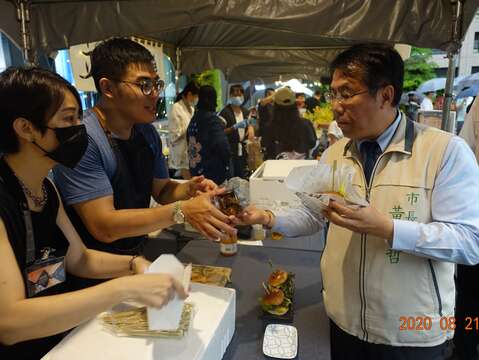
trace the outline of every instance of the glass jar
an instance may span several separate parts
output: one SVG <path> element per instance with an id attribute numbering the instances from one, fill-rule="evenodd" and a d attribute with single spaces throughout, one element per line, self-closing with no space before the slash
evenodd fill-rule
<path id="1" fill-rule="evenodd" d="M 238 250 L 237 243 L 237 235 L 231 235 L 226 239 L 222 239 L 220 242 L 220 251 L 221 255 L 226 256 L 232 256 L 236 255 Z"/>
<path id="2" fill-rule="evenodd" d="M 239 200 L 233 189 L 217 196 L 213 199 L 214 205 L 226 215 L 229 216 L 233 215 L 235 216 L 239 215 L 242 210 Z M 231 235 L 224 239 L 220 240 L 220 253 L 224 256 L 232 256 L 236 254 L 238 250 L 237 243 L 237 235 Z"/>
<path id="3" fill-rule="evenodd" d="M 265 231 L 262 224 L 255 224 L 253 225 L 252 226 L 253 240 L 260 241 L 265 240 Z"/>

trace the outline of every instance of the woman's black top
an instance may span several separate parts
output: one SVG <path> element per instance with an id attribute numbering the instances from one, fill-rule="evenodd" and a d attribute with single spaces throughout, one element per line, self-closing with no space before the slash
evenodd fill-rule
<path id="1" fill-rule="evenodd" d="M 25 197 L 16 177 L 4 159 L 0 157 L 0 216 L 7 231 L 9 241 L 16 258 L 26 289 L 26 283 L 22 273 L 28 265 L 26 261 L 26 253 L 25 222 L 21 204 L 26 201 Z M 56 220 L 59 207 L 59 199 L 56 191 L 49 180 L 45 178 L 44 183 L 46 188 L 48 200 L 41 212 L 30 211 L 35 242 L 35 258 L 40 259 L 42 250 L 46 248 L 56 249 L 53 255 L 57 257 L 65 256 L 69 243 L 56 224 Z M 22 359 L 39 359 L 61 340 L 64 334 L 59 334 L 54 336 L 22 342 L 11 346 L 0 345 L 0 359 Z M 67 285 L 65 282 L 54 286 L 36 295 L 35 297 L 59 294 L 66 291 Z"/>

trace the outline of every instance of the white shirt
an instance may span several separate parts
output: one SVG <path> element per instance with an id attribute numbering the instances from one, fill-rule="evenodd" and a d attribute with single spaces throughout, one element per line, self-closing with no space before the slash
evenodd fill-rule
<path id="1" fill-rule="evenodd" d="M 240 139 L 240 141 L 238 144 L 238 156 L 242 156 L 242 146 L 241 142 L 244 140 L 245 134 L 245 129 L 243 128 L 239 128 L 238 131 Z M 234 110 L 233 112 L 235 116 L 236 123 L 238 123 L 244 120 L 243 112 L 241 111 L 238 113 L 237 114 Z"/>
<path id="2" fill-rule="evenodd" d="M 431 100 L 426 96 L 423 100 L 420 105 L 420 110 L 427 111 L 435 110 L 434 109 L 433 104 Z"/>
<path id="3" fill-rule="evenodd" d="M 338 127 L 337 121 L 332 121 L 329 125 L 327 134 L 330 135 L 334 136 L 338 140 L 344 137 L 343 133 L 339 126 Z"/>
<path id="4" fill-rule="evenodd" d="M 471 265 L 479 264 L 479 197 L 479 168 L 473 154 L 463 140 L 456 136 L 450 140 L 443 157 L 441 167 L 432 190 L 432 213 L 433 221 L 429 223 L 420 223 L 402 220 L 394 220 L 394 233 L 392 245 L 393 250 L 405 251 L 412 254 L 439 260 Z M 276 221 L 273 230 L 290 237 L 313 234 L 321 229 L 323 225 L 323 218 L 319 218 L 303 206 L 296 208 L 286 208 L 276 212 Z M 383 150 L 389 143 L 398 124 L 392 124 L 377 140 Z M 327 148 L 319 162 L 324 163 L 328 155 Z M 477 100 L 473 106 L 479 107 Z"/>
<path id="5" fill-rule="evenodd" d="M 194 112 L 194 108 L 182 99 L 172 106 L 168 119 L 168 128 L 169 130 L 168 137 L 170 145 L 169 162 L 169 166 L 174 169 L 189 169 L 189 166 L 187 150 L 187 143 L 186 134 L 188 126 Z"/>

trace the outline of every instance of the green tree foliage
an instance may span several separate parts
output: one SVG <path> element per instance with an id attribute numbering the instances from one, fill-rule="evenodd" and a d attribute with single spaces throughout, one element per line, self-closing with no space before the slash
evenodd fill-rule
<path id="1" fill-rule="evenodd" d="M 405 61 L 405 70 L 403 87 L 405 92 L 415 90 L 422 83 L 432 78 L 436 77 L 434 70 L 437 66 L 432 60 L 432 50 L 427 48 L 420 48 L 412 47 L 411 52 L 410 58 Z"/>

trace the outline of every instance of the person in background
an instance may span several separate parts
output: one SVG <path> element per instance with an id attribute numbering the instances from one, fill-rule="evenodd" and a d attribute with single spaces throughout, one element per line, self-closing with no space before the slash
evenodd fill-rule
<path id="1" fill-rule="evenodd" d="M 246 224 L 260 223 L 289 237 L 316 233 L 323 227 L 325 219 L 329 220 L 326 245 L 321 260 L 322 291 L 325 308 L 330 321 L 331 360 L 446 359 L 448 344 L 454 330 L 455 286 L 454 282 L 455 264 L 476 265 L 479 261 L 479 168 L 471 151 L 465 142 L 457 136 L 410 121 L 398 109 L 403 84 L 404 62 L 395 48 L 382 44 L 357 44 L 339 54 L 332 63 L 331 101 L 335 117 L 345 136 L 325 151 L 319 162 L 332 168 L 346 166 L 354 168 L 354 187 L 370 205 L 365 207 L 349 207 L 338 201 L 331 201 L 321 214 L 299 207 L 270 211 L 249 207 L 236 222 Z M 409 330 L 407 322 L 418 318 L 427 320 L 428 331 Z"/>
<path id="2" fill-rule="evenodd" d="M 229 93 L 228 105 L 220 112 L 219 116 L 225 120 L 225 134 L 227 135 L 231 150 L 232 176 L 235 177 L 247 178 L 248 174 L 247 163 L 247 156 L 245 146 L 245 140 L 254 138 L 254 132 L 253 127 L 249 125 L 248 118 L 248 111 L 242 106 L 244 102 L 244 88 L 240 85 L 231 85 Z"/>
<path id="3" fill-rule="evenodd" d="M 54 170 L 54 178 L 64 200 L 69 207 L 72 220 L 83 240 L 92 248 L 114 253 L 137 255 L 143 252 L 148 233 L 187 221 L 208 238 L 217 239 L 237 232 L 226 223 L 227 218 L 211 204 L 210 200 L 217 188 L 215 183 L 202 177 L 195 177 L 182 184 L 169 179 L 160 138 L 151 123 L 154 119 L 155 105 L 164 84 L 156 72 L 152 54 L 143 46 L 127 38 L 113 38 L 97 44 L 91 55 L 91 73 L 100 97 L 97 105 L 86 113 L 84 121 L 88 134 L 88 146 L 85 155 L 74 169 L 58 165 Z M 149 208 L 151 197 L 162 206 Z M 208 192 L 201 195 L 195 196 L 200 192 Z"/>
<path id="4" fill-rule="evenodd" d="M 50 170 L 58 164 L 68 167 L 74 167 L 82 157 L 88 145 L 86 129 L 81 123 L 82 114 L 80 97 L 76 89 L 58 75 L 42 69 L 32 68 L 10 68 L 0 74 L 0 154 L 0 221 L 0 359 L 28 360 L 41 358 L 65 336 L 65 332 L 122 302 L 134 301 L 144 305 L 160 308 L 177 294 L 181 299 L 186 297 L 185 289 L 168 274 L 142 274 L 151 264 L 142 257 L 110 254 L 89 249 L 85 246 L 66 215 L 61 200 L 53 183 L 47 177 Z M 85 290 L 68 292 L 69 274 L 98 279 L 117 278 Z"/>
<path id="5" fill-rule="evenodd" d="M 343 133 L 341 129 L 338 125 L 336 120 L 334 120 L 329 124 L 327 133 L 329 146 L 331 146 L 339 140 L 343 138 L 344 137 Z"/>
<path id="6" fill-rule="evenodd" d="M 479 315 L 479 265 L 472 266 L 458 265 L 457 269 L 456 286 L 457 290 L 456 309 L 456 331 L 454 337 L 455 353 L 459 360 L 476 360 L 479 356 L 477 349 L 479 342 L 479 329 L 473 326 L 469 326 L 467 318 L 473 319 Z M 464 124 L 459 136 L 463 138 L 475 154 L 476 159 L 479 163 L 479 102 L 476 97 L 464 121 Z"/>
<path id="7" fill-rule="evenodd" d="M 434 110 L 441 110 L 443 109 L 444 101 L 444 92 L 442 91 L 440 91 L 436 96 L 434 100 L 434 105 L 433 103 Z"/>
<path id="8" fill-rule="evenodd" d="M 417 119 L 417 113 L 420 106 L 418 103 L 417 98 L 414 92 L 410 92 L 409 94 L 408 92 L 408 101 L 406 105 L 406 110 L 405 112 L 407 117 L 412 121 L 416 121 Z"/>
<path id="9" fill-rule="evenodd" d="M 305 102 L 307 111 L 312 112 L 313 112 L 315 108 L 320 106 L 321 100 L 321 91 L 318 89 L 316 89 L 312 97 L 307 98 Z"/>
<path id="10" fill-rule="evenodd" d="M 434 110 L 433 102 L 432 101 L 434 97 L 435 92 L 429 92 L 425 93 L 425 96 L 420 105 L 420 110 L 425 111 L 429 111 Z"/>
<path id="11" fill-rule="evenodd" d="M 261 146 L 263 150 L 264 158 L 266 160 L 275 158 L 275 151 L 274 144 L 272 138 L 272 131 L 273 111 L 274 107 L 273 103 L 274 101 L 273 97 L 275 90 L 271 88 L 267 88 L 265 91 L 265 96 L 259 101 L 258 108 L 258 136 L 261 137 Z"/>
<path id="12" fill-rule="evenodd" d="M 177 96 L 176 100 L 171 109 L 168 119 L 169 140 L 170 146 L 169 159 L 169 167 L 180 172 L 182 179 L 191 179 L 191 177 L 189 170 L 186 133 L 189 123 L 194 113 L 195 108 L 198 102 L 198 87 L 194 82 L 190 82 L 185 87 L 181 93 Z"/>
<path id="13" fill-rule="evenodd" d="M 305 100 L 306 102 L 306 98 L 304 93 L 296 93 L 295 95 L 296 99 L 296 103 L 300 116 L 303 117 L 307 110 Z"/>
<path id="14" fill-rule="evenodd" d="M 272 132 L 275 149 L 275 158 L 280 159 L 304 159 L 308 157 L 310 151 L 315 147 L 317 138 L 312 123 L 308 120 L 301 117 L 300 116 L 294 92 L 289 87 L 284 87 L 275 91 L 274 98 L 274 113 L 272 127 Z"/>
<path id="15" fill-rule="evenodd" d="M 216 113 L 217 99 L 217 95 L 215 89 L 211 86 L 202 86 L 199 90 L 199 100 L 197 110 L 190 123 L 187 130 L 189 165 L 191 174 L 197 176 L 204 176 L 220 184 L 231 177 L 230 161 L 231 157 L 229 144 L 222 121 Z"/>

